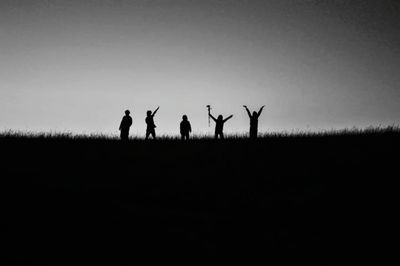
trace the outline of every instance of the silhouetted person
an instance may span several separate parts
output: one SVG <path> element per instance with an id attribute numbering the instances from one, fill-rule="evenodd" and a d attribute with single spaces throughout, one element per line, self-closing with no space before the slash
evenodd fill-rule
<path id="1" fill-rule="evenodd" d="M 121 140 L 128 140 L 129 136 L 129 131 L 132 124 L 132 119 L 130 115 L 130 111 L 128 110 L 125 111 L 125 116 L 123 117 L 119 128 L 120 132 L 120 136 Z"/>
<path id="2" fill-rule="evenodd" d="M 229 120 L 229 119 L 233 117 L 233 115 L 231 115 L 225 119 L 224 120 L 222 115 L 219 115 L 217 119 L 210 114 L 208 115 L 214 120 L 216 124 L 215 131 L 215 139 L 219 138 L 218 137 L 218 136 L 222 139 L 224 139 L 223 128 L 225 122 Z"/>
<path id="3" fill-rule="evenodd" d="M 189 139 L 189 136 L 191 132 L 192 131 L 190 121 L 189 123 L 188 119 L 186 115 L 183 115 L 182 120 L 180 124 L 180 130 L 181 138 L 182 140 L 187 139 L 185 140 Z"/>
<path id="4" fill-rule="evenodd" d="M 156 136 L 155 129 L 156 127 L 154 123 L 154 117 L 158 110 L 159 110 L 159 106 L 154 112 L 150 111 L 151 110 L 147 111 L 147 116 L 145 120 L 146 124 L 147 124 L 146 135 L 145 139 L 148 139 L 151 134 L 154 140 L 155 138 L 156 140 Z"/>
<path id="5" fill-rule="evenodd" d="M 242 106 L 245 108 L 250 119 L 250 130 L 249 132 L 250 138 L 255 139 L 257 138 L 258 132 L 258 119 L 261 114 L 263 109 L 266 106 L 262 106 L 258 112 L 258 113 L 254 111 L 252 115 L 246 105 Z"/>

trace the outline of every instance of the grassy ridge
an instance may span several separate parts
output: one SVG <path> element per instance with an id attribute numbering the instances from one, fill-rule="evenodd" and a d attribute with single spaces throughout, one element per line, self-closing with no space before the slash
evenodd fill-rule
<path id="1" fill-rule="evenodd" d="M 325 134 L 269 135 L 253 141 L 240 137 L 232 137 L 223 141 L 201 138 L 185 142 L 170 137 L 154 141 L 134 139 L 126 143 L 106 136 L 94 137 L 66 135 L 26 135 L 4 134 L 0 137 L 2 172 L 1 185 L 2 219 L 1 224 L 4 261 L 32 264 L 70 264 L 78 261 L 90 263 L 105 262 L 110 264 L 133 263 L 141 256 L 148 259 L 163 258 L 178 258 L 185 255 L 191 258 L 224 256 L 233 257 L 259 257 L 267 262 L 275 257 L 284 258 L 301 256 L 316 260 L 316 254 L 323 255 L 337 247 L 345 248 L 354 221 L 364 210 L 373 211 L 374 205 L 367 201 L 372 193 L 376 193 L 392 179 L 391 172 L 396 169 L 400 135 L 397 127 L 362 131 L 332 132 Z"/>
<path id="2" fill-rule="evenodd" d="M 379 127 L 372 126 L 364 128 L 349 128 L 314 131 L 304 131 L 298 130 L 262 133 L 259 133 L 259 138 L 284 137 L 308 137 L 335 136 L 364 135 L 400 134 L 400 126 L 390 125 L 392 126 L 377 126 Z M 120 139 L 118 135 L 112 135 L 99 133 L 83 134 L 75 134 L 71 132 L 34 132 L 14 130 L 6 130 L 0 133 L 0 138 L 6 139 L 13 138 L 24 138 L 69 139 L 85 139 L 108 140 Z M 227 134 L 226 139 L 244 139 L 248 138 L 248 133 L 243 133 L 241 134 Z M 213 139 L 213 135 L 199 134 L 195 134 L 190 137 L 195 140 L 209 139 Z M 162 135 L 157 138 L 160 140 L 177 140 L 181 138 L 177 135 Z M 144 136 L 131 136 L 130 140 L 144 140 Z"/>

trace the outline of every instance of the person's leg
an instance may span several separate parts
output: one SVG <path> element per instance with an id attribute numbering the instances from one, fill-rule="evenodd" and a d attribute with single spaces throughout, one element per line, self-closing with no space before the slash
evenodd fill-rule
<path id="1" fill-rule="evenodd" d="M 120 133 L 121 140 L 128 140 L 129 132 L 130 131 L 122 130 L 121 131 L 121 135 Z"/>
<path id="2" fill-rule="evenodd" d="M 224 139 L 224 135 L 222 131 L 220 134 L 220 138 L 223 139 Z"/>
<path id="3" fill-rule="evenodd" d="M 156 139 L 156 134 L 154 128 L 152 131 L 152 135 L 153 139 Z"/>
<path id="4" fill-rule="evenodd" d="M 149 130 L 146 130 L 146 135 L 145 139 L 147 140 L 149 138 L 150 132 Z"/>

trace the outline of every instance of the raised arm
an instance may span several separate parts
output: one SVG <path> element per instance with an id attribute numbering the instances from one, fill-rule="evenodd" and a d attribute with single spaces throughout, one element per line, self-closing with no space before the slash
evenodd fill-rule
<path id="1" fill-rule="evenodd" d="M 250 112 L 247 106 L 245 105 L 242 106 L 246 109 L 246 111 L 250 119 L 252 117 Z"/>
<path id="2" fill-rule="evenodd" d="M 234 115 L 230 115 L 230 116 L 223 120 L 225 122 L 232 118 L 233 116 Z"/>
<path id="3" fill-rule="evenodd" d="M 157 112 L 159 109 L 159 107 L 157 107 L 157 109 L 153 111 L 152 116 L 154 117 Z"/>
<path id="4" fill-rule="evenodd" d="M 210 112 L 209 115 L 214 121 L 215 122 L 217 122 L 217 119 L 213 116 L 212 116 Z"/>
<path id="5" fill-rule="evenodd" d="M 258 118 L 260 116 L 265 106 L 265 105 L 261 107 L 257 115 L 258 115 Z"/>

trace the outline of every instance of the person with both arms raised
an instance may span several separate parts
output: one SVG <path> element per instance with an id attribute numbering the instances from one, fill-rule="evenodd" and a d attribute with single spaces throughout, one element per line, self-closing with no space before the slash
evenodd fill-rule
<path id="1" fill-rule="evenodd" d="M 258 119 L 262 112 L 265 106 L 263 106 L 259 109 L 258 113 L 255 111 L 251 114 L 250 110 L 248 109 L 246 105 L 243 105 L 244 109 L 245 108 L 248 115 L 250 119 L 250 129 L 249 134 L 251 139 L 256 139 L 258 134 Z"/>
<path id="2" fill-rule="evenodd" d="M 222 139 L 224 139 L 223 127 L 225 122 L 226 122 L 234 116 L 232 115 L 231 115 L 225 119 L 224 120 L 222 115 L 219 115 L 217 119 L 209 113 L 209 115 L 213 120 L 216 124 L 215 129 L 215 139 L 218 139 L 218 137 Z"/>

